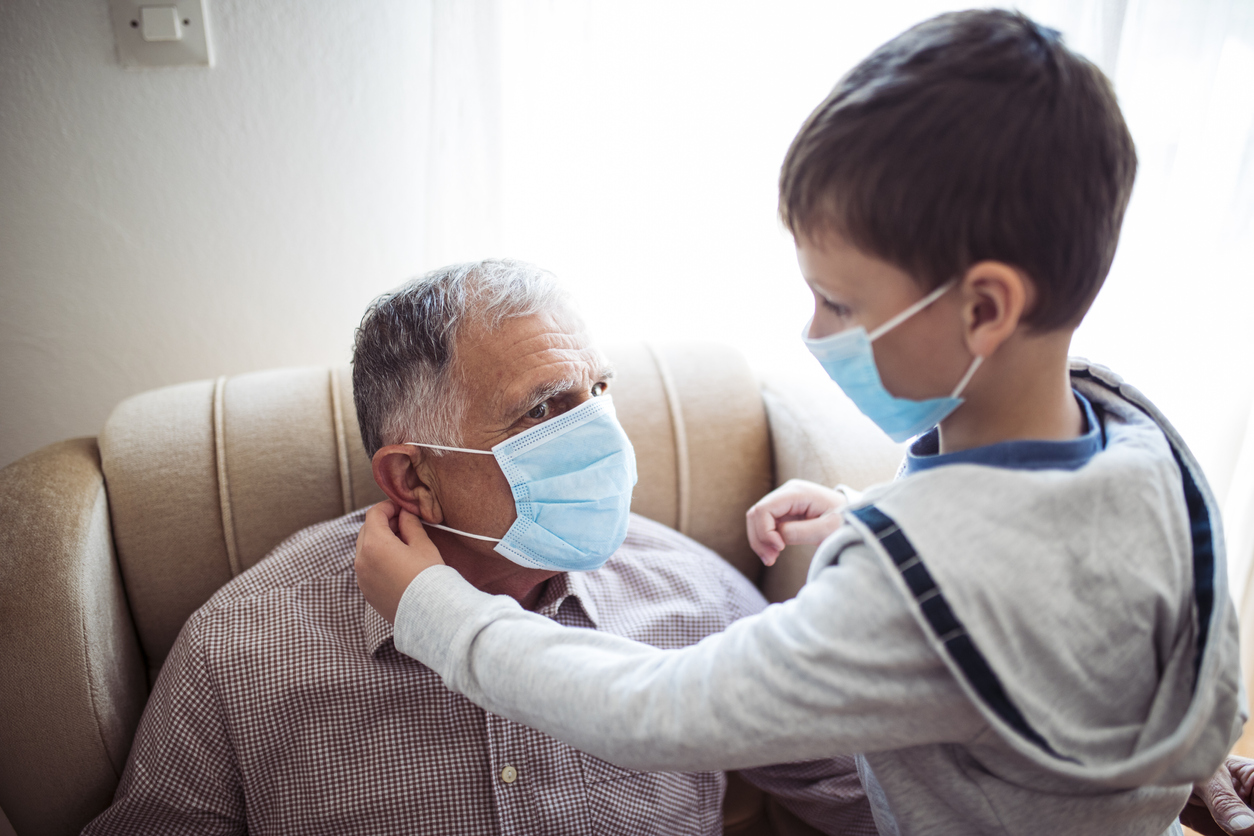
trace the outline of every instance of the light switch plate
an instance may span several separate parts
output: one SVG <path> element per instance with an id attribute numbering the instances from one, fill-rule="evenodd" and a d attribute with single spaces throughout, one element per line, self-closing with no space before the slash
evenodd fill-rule
<path id="1" fill-rule="evenodd" d="M 212 61 L 206 7 L 207 0 L 109 0 L 110 11 L 120 63 L 127 68 L 186 66 L 212 67 Z M 181 30 L 180 40 L 146 41 L 142 33 L 142 11 L 143 7 L 172 7 L 176 9 Z"/>

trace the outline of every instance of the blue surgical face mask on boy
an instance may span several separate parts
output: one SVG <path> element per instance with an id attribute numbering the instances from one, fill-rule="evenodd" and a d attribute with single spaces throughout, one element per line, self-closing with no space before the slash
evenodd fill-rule
<path id="1" fill-rule="evenodd" d="M 806 324 L 802 334 L 803 341 L 831 377 L 860 410 L 896 442 L 902 442 L 929 430 L 954 411 L 964 401 L 960 396 L 984 358 L 976 356 L 950 396 L 917 401 L 893 396 L 883 385 L 875 362 L 872 345 L 874 341 L 933 303 L 954 285 L 950 282 L 936 289 L 868 334 L 864 327 L 856 326 L 816 340 L 809 337 L 812 320 Z"/>
<path id="2" fill-rule="evenodd" d="M 424 524 L 464 536 L 496 543 L 494 551 L 525 567 L 559 571 L 588 571 L 600 568 L 625 540 L 628 524 L 631 496 L 637 477 L 634 449 L 617 420 L 610 396 L 599 396 L 483 451 L 406 441 L 407 445 L 494 456 L 511 486 L 518 517 L 501 539 L 466 532 L 433 523 Z"/>

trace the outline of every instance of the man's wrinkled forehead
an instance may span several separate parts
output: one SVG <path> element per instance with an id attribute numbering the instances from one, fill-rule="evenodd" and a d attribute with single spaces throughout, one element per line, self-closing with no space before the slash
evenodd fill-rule
<path id="1" fill-rule="evenodd" d="M 593 350 L 580 359 L 561 364 L 581 367 L 578 371 L 565 375 L 558 374 L 558 367 L 552 367 L 552 373 L 542 380 L 527 388 L 520 384 L 501 390 L 492 407 L 503 417 L 522 415 L 548 400 L 568 392 L 588 390 L 598 382 L 607 381 L 613 377 L 613 368 L 599 352 Z"/>
<path id="2" fill-rule="evenodd" d="M 494 327 L 469 331 L 462 353 L 460 373 L 477 397 L 476 412 L 482 411 L 500 419 L 520 416 L 551 397 L 593 385 L 613 375 L 610 365 L 602 352 L 594 344 L 581 318 L 570 310 L 558 310 L 524 317 L 506 319 Z"/>

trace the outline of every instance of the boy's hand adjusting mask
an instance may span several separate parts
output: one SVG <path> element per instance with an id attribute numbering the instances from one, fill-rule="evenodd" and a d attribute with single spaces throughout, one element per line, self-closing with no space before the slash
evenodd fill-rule
<path id="1" fill-rule="evenodd" d="M 872 342 L 933 303 L 954 286 L 952 281 L 939 287 L 868 334 L 863 326 L 850 328 L 815 340 L 809 337 L 812 320 L 803 328 L 802 337 L 807 347 L 831 377 L 858 408 L 894 441 L 900 443 L 931 429 L 964 402 L 960 395 L 984 359 L 977 355 L 949 397 L 932 398 L 918 401 L 895 397 L 883 386 L 874 357 Z"/>
<path id="2" fill-rule="evenodd" d="M 621 545 L 626 536 L 632 490 L 638 478 L 633 447 L 618 421 L 610 397 L 604 394 L 493 446 L 491 450 L 480 450 L 406 441 L 406 445 L 495 456 L 511 487 L 518 517 L 500 540 L 423 521 L 427 525 L 479 540 L 497 542 L 494 550 L 518 564 L 531 568 L 562 571 L 587 571 L 600 568 Z"/>

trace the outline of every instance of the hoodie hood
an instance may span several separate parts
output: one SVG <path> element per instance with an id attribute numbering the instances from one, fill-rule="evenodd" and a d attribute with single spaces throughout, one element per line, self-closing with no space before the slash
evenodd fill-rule
<path id="1" fill-rule="evenodd" d="M 1105 436 L 1105 448 L 1078 470 L 1025 471 L 969 464 L 940 467 L 868 492 L 846 518 L 891 567 L 923 630 L 1000 740 L 1018 755 L 1057 777 L 1111 789 L 1191 784 L 1211 775 L 1239 734 L 1245 717 L 1238 662 L 1236 615 L 1228 593 L 1223 537 L 1215 500 L 1196 462 L 1177 432 L 1140 392 L 1103 367 L 1073 360 L 1072 386 L 1092 402 Z"/>

